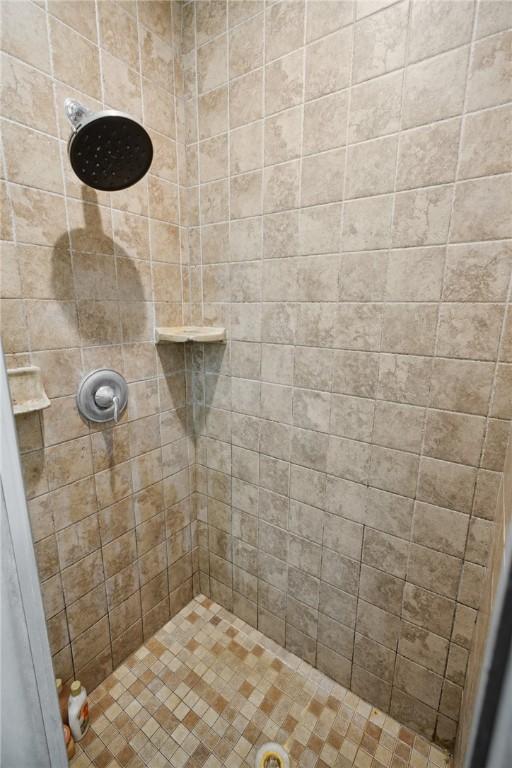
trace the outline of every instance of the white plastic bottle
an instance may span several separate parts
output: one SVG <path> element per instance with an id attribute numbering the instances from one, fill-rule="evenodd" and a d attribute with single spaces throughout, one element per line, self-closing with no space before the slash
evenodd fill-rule
<path id="1" fill-rule="evenodd" d="M 69 724 L 73 737 L 76 742 L 83 738 L 89 727 L 89 710 L 87 698 L 87 693 L 85 689 L 78 680 L 72 682 L 70 689 L 70 694 L 68 702 L 68 714 Z"/>

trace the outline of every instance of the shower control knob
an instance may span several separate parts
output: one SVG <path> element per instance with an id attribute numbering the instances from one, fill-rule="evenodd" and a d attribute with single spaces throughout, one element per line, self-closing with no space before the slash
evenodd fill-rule
<path id="1" fill-rule="evenodd" d="M 80 384 L 77 396 L 77 406 L 81 415 L 89 421 L 102 422 L 113 420 L 117 423 L 120 415 L 126 407 L 128 398 L 128 388 L 125 379 L 116 371 L 109 369 L 98 369 L 86 375 Z"/>
<path id="2" fill-rule="evenodd" d="M 108 385 L 104 385 L 99 387 L 94 396 L 95 401 L 100 407 L 105 408 L 110 407 L 113 403 L 115 395 L 114 391 L 112 387 Z"/>
<path id="3" fill-rule="evenodd" d="M 107 408 L 114 407 L 114 412 L 113 416 L 114 422 L 118 423 L 119 409 L 119 398 L 115 393 L 112 387 L 108 385 L 104 385 L 99 387 L 94 396 L 96 404 L 102 408 Z"/>

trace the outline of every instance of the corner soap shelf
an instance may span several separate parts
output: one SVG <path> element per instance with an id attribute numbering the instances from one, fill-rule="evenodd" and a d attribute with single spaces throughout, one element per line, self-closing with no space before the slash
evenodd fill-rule
<path id="1" fill-rule="evenodd" d="M 156 343 L 175 342 L 175 343 L 196 342 L 205 343 L 218 342 L 222 342 L 226 340 L 226 331 L 224 327 L 201 326 L 179 326 L 175 327 L 157 327 L 155 330 Z"/>
<path id="2" fill-rule="evenodd" d="M 45 392 L 41 376 L 40 368 L 36 366 L 28 366 L 6 370 L 7 371 L 14 415 L 27 413 L 44 409 L 50 406 L 51 403 Z"/>

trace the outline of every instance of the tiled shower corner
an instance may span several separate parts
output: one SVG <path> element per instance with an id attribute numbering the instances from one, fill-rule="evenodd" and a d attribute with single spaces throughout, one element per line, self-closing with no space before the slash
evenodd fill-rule
<path id="1" fill-rule="evenodd" d="M 79 677 L 107 713 L 114 704 L 101 691 L 138 699 L 150 715 L 163 670 L 150 647 L 154 633 L 184 632 L 184 648 L 167 651 L 193 668 L 183 611 L 199 591 L 223 606 L 212 611 L 245 637 L 258 637 L 267 662 L 286 659 L 308 689 L 329 674 L 346 707 L 360 732 L 357 695 L 381 708 L 386 762 L 345 731 L 342 737 L 358 767 L 422 768 L 441 754 L 424 746 L 431 738 L 452 749 L 457 733 L 475 624 L 489 606 L 481 604 L 481 589 L 492 548 L 495 512 L 511 418 L 512 346 L 509 135 L 512 97 L 507 69 L 512 3 L 490 0 L 339 0 L 143 2 L 5 0 L 1 5 L 2 28 L 2 337 L 8 366 L 40 365 L 52 407 L 17 419 L 19 444 L 55 674 L 66 680 Z M 64 99 L 70 95 L 94 108 L 126 110 L 147 127 L 156 150 L 151 172 L 124 193 L 98 194 L 78 183 L 67 162 Z M 119 424 L 99 430 L 81 421 L 74 399 L 81 375 L 96 367 L 115 367 L 129 382 L 129 406 Z M 104 718 L 96 765 L 102 767 L 135 761 L 168 759 L 146 733 L 120 758 L 136 719 L 137 702 L 125 719 L 115 707 Z M 184 322 L 226 326 L 228 344 L 184 348 L 154 343 L 154 328 Z M 424 735 L 404 747 L 386 728 L 391 716 Z M 197 744 L 171 736 L 180 745 L 170 757 L 198 763 Z M 143 688 L 124 673 L 141 674 Z M 202 724 L 186 729 L 198 739 Z"/>

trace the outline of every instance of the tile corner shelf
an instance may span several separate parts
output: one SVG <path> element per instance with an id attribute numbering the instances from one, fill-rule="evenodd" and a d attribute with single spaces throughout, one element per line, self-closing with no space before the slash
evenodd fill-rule
<path id="1" fill-rule="evenodd" d="M 226 341 L 226 331 L 224 327 L 202 326 L 179 326 L 175 327 L 156 327 L 155 334 L 156 343 L 162 343 L 169 342 L 182 343 L 194 341 L 202 343 L 221 342 Z"/>
<path id="2" fill-rule="evenodd" d="M 13 410 L 15 415 L 22 414 L 44 409 L 50 406 L 51 403 L 44 389 L 40 368 L 36 366 L 28 366 L 7 370 Z"/>

